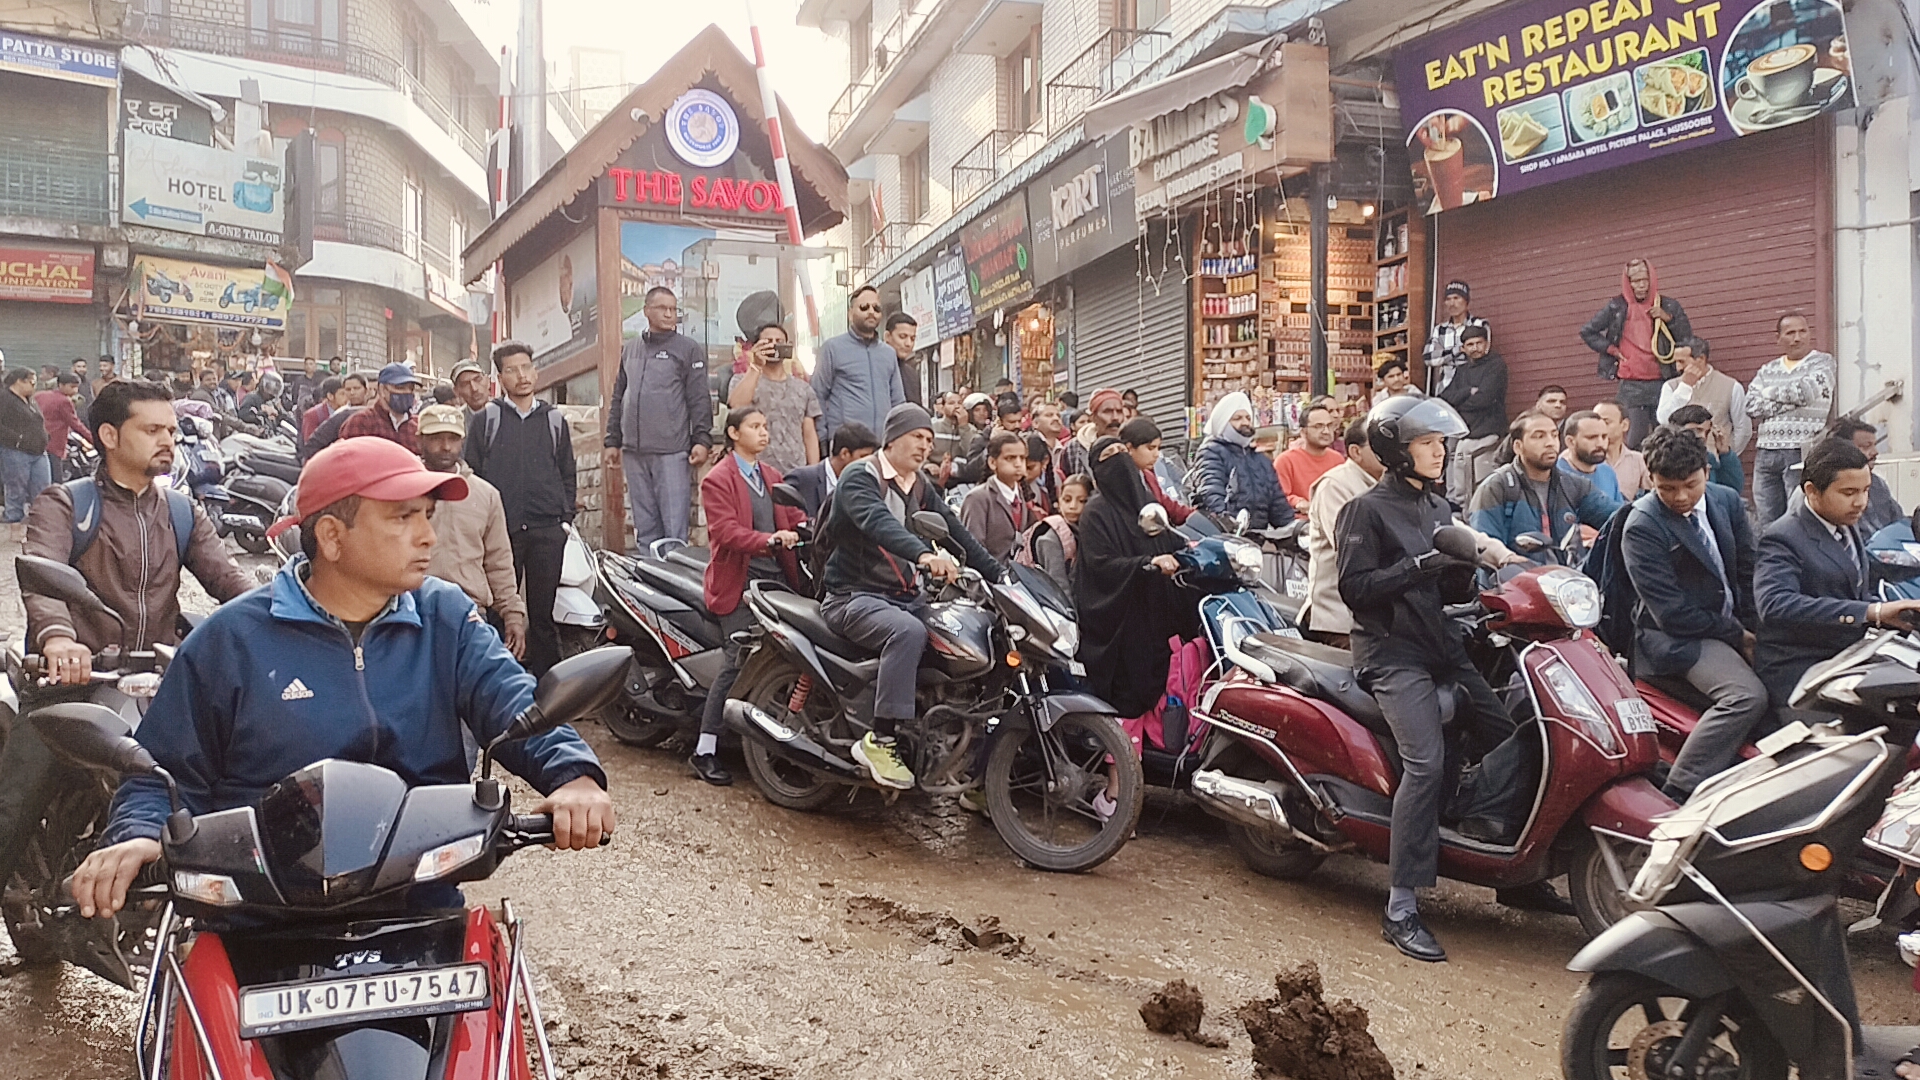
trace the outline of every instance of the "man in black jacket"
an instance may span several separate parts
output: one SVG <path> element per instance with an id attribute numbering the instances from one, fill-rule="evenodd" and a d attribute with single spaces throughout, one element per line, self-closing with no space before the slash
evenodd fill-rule
<path id="1" fill-rule="evenodd" d="M 1620 288 L 1579 332 L 1583 342 L 1598 355 L 1597 374 L 1603 379 L 1620 381 L 1616 396 L 1630 421 L 1626 442 L 1628 449 L 1641 450 L 1641 442 L 1657 424 L 1656 413 L 1662 385 L 1680 373 L 1671 359 L 1673 346 L 1692 337 L 1691 325 L 1679 301 L 1660 292 L 1656 270 L 1648 260 L 1636 257 L 1625 264 Z"/>
<path id="2" fill-rule="evenodd" d="M 552 613 L 567 542 L 565 526 L 575 518 L 577 476 L 571 434 L 566 419 L 547 402 L 534 400 L 534 364 L 529 346 L 514 340 L 495 345 L 492 356 L 504 395 L 469 417 L 464 459 L 474 472 L 498 489 L 506 517 L 515 566 L 528 607 L 527 668 L 539 676 L 559 660 L 559 644 Z"/>
<path id="3" fill-rule="evenodd" d="M 831 550 L 824 571 L 822 614 L 828 626 L 852 642 L 879 653 L 871 731 L 854 746 L 853 754 L 882 786 L 910 790 L 915 778 L 901 760 L 894 741 L 898 722 L 914 717 L 918 662 L 928 640 L 924 620 L 930 608 L 919 592 L 918 568 L 947 583 L 958 579 L 959 567 L 907 529 L 911 514 L 924 510 L 939 513 L 968 565 L 993 580 L 1004 570 L 966 530 L 922 471 L 933 446 L 932 419 L 923 407 L 907 402 L 893 406 L 887 414 L 882 451 L 847 467 L 839 476 L 824 533 Z"/>
<path id="4" fill-rule="evenodd" d="M 1469 428 L 1454 448 L 1446 494 L 1463 506 L 1497 466 L 1496 451 L 1508 428 L 1506 405 L 1508 371 L 1504 360 L 1490 349 L 1490 333 L 1484 325 L 1467 325 L 1460 333 L 1466 360 L 1437 396 L 1455 407 Z"/>
<path id="5" fill-rule="evenodd" d="M 5 392 L 0 395 L 0 482 L 4 483 L 4 513 L 0 520 L 9 525 L 17 525 L 25 520 L 27 506 L 36 495 L 51 483 L 51 466 L 46 454 L 48 440 L 44 417 L 32 400 L 37 378 L 31 368 L 8 369 L 5 374 Z"/>
<path id="6" fill-rule="evenodd" d="M 671 290 L 657 286 L 646 293 L 643 306 L 649 329 L 624 344 L 608 413 L 604 441 L 607 467 L 623 469 L 636 544 L 643 553 L 655 539 L 688 537 L 693 470 L 707 463 L 712 442 L 713 400 L 708 384 L 706 347 L 678 330 L 677 299 Z"/>

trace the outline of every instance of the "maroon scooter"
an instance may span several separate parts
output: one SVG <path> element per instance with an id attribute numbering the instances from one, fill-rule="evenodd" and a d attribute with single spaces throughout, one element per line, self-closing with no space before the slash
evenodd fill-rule
<path id="1" fill-rule="evenodd" d="M 1586 932 L 1595 935 L 1632 910 L 1624 895 L 1633 877 L 1622 865 L 1622 851 L 1644 850 L 1655 817 L 1676 808 L 1646 777 L 1660 757 L 1654 717 L 1617 660 L 1590 631 L 1600 618 L 1601 597 L 1593 581 L 1577 571 L 1558 566 L 1527 569 L 1481 593 L 1477 602 L 1448 610 L 1473 636 L 1473 657 L 1517 722 L 1518 785 L 1532 796 L 1512 799 L 1527 815 L 1515 839 L 1490 841 L 1463 834 L 1442 822 L 1439 874 L 1484 887 L 1514 889 L 1567 873 L 1571 898 Z M 1358 683 L 1349 651 L 1260 632 L 1226 638 L 1231 670 L 1204 690 L 1195 714 L 1232 739 L 1210 753 L 1190 783 L 1204 809 L 1228 822 L 1231 841 L 1251 868 L 1278 879 L 1304 878 L 1330 854 L 1352 852 L 1387 862 L 1392 802 L 1400 771 L 1390 730 L 1378 703 Z M 1458 694 L 1449 686 L 1440 691 L 1444 722 L 1450 729 Z"/>

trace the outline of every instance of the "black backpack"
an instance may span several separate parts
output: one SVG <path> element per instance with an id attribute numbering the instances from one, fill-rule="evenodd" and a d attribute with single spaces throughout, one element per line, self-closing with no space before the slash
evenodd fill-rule
<path id="1" fill-rule="evenodd" d="M 1635 504 L 1630 501 L 1618 508 L 1599 531 L 1583 565 L 1583 570 L 1598 586 L 1602 602 L 1602 615 L 1593 631 L 1609 649 L 1632 665 L 1635 627 L 1634 620 L 1638 597 L 1625 564 L 1623 545 L 1626 524 Z"/>

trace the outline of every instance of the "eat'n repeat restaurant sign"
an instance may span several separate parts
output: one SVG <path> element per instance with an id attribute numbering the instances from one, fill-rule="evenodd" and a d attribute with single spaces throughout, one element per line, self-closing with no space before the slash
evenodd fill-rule
<path id="1" fill-rule="evenodd" d="M 1516 4 L 1410 43 L 1396 54 L 1396 76 L 1417 198 L 1432 213 L 1628 163 L 1800 122 L 1853 104 L 1851 63 L 1838 0 L 1593 0 L 1585 5 L 1543 0 Z"/>

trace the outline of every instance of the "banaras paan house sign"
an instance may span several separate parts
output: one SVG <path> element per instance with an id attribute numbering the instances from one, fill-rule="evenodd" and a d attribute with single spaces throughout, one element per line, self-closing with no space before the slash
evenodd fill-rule
<path id="1" fill-rule="evenodd" d="M 741 129 L 737 112 L 722 94 L 699 88 L 687 91 L 669 107 L 661 123 L 651 126 L 598 180 L 601 204 L 661 213 L 667 216 L 780 218 L 785 210 L 778 183 L 761 175 L 746 157 L 737 153 Z"/>
<path id="2" fill-rule="evenodd" d="M 1837 0 L 1595 0 L 1585 5 L 1549 0 L 1512 6 L 1410 44 L 1396 54 L 1396 77 L 1417 199 L 1431 213 L 1622 165 L 1793 124 L 1853 105 L 1852 71 L 1841 9 Z"/>

